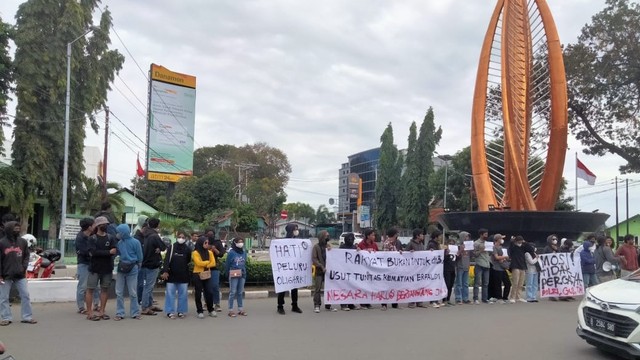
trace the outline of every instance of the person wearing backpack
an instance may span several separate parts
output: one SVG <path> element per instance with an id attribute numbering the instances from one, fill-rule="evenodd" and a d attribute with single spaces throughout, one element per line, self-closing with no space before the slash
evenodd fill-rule
<path id="1" fill-rule="evenodd" d="M 191 261 L 191 251 L 189 247 L 186 243 L 186 237 L 183 232 L 179 232 L 177 238 L 176 243 L 172 244 L 168 249 L 163 262 L 162 273 L 161 278 L 166 281 L 165 301 L 164 310 L 169 319 L 183 318 L 188 311 L 188 294 L 187 296 L 188 285 L 191 275 L 189 268 L 189 264 Z M 176 307 L 176 299 L 177 301 L 177 310 Z"/>

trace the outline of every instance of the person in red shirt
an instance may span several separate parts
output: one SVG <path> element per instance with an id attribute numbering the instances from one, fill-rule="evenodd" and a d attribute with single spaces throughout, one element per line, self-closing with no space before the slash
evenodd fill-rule
<path id="1" fill-rule="evenodd" d="M 616 256 L 620 256 L 622 259 L 621 266 L 622 264 L 621 275 L 622 277 L 626 276 L 638 269 L 638 255 L 637 250 L 634 243 L 634 236 L 630 234 L 625 236 L 623 245 L 619 247 L 615 254 Z"/>
<path id="2" fill-rule="evenodd" d="M 371 229 L 367 229 L 364 233 L 364 240 L 361 241 L 357 246 L 359 250 L 378 251 L 378 247 L 376 243 L 376 234 L 375 230 Z"/>

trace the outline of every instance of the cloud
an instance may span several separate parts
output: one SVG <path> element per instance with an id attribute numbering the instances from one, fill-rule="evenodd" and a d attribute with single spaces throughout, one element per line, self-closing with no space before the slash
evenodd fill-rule
<path id="1" fill-rule="evenodd" d="M 198 79 L 195 138 L 197 147 L 264 141 L 287 152 L 293 169 L 288 201 L 303 201 L 319 206 L 338 194 L 338 170 L 348 155 L 378 146 L 381 133 L 391 121 L 398 147 L 405 148 L 411 121 L 421 122 L 428 107 L 433 105 L 437 125 L 444 127 L 438 153 L 453 153 L 470 144 L 470 114 L 479 52 L 495 1 L 471 1 L 464 4 L 451 0 L 430 1 L 416 0 L 399 1 L 370 0 L 307 2 L 289 0 L 257 1 L 154 0 L 128 1 L 103 0 L 112 13 L 116 30 L 134 57 L 128 54 L 116 36 L 112 34 L 113 45 L 126 55 L 126 62 L 115 84 L 125 95 L 115 90 L 109 95 L 109 107 L 128 127 L 144 140 L 147 90 L 146 72 L 152 61 L 175 71 L 196 75 Z M 584 24 L 604 6 L 604 1 L 566 0 L 550 2 L 563 43 L 573 42 Z M 118 161 L 111 161 L 109 170 L 114 180 L 128 186 L 135 169 L 135 153 L 112 137 L 110 156 L 118 156 Z M 600 178 L 614 178 L 620 161 L 615 157 L 596 158 L 583 156 Z M 21 0 L 2 0 L 0 12 L 5 20 L 11 19 Z M 117 134 L 127 135 L 136 143 L 134 150 L 145 147 L 115 120 L 112 127 Z M 572 144 L 564 176 L 573 180 L 572 154 L 580 145 Z M 605 204 L 610 193 L 590 197 L 604 201 L 593 206 L 609 212 L 613 206 Z M 102 135 L 89 134 L 86 144 L 101 146 Z M 142 104 L 127 90 L 131 88 Z"/>

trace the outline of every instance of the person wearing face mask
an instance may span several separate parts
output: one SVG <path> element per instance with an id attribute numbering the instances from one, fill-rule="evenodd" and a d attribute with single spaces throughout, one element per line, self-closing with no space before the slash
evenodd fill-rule
<path id="1" fill-rule="evenodd" d="M 536 247 L 532 244 L 526 243 L 523 247 L 525 254 L 525 259 L 527 264 L 526 279 L 526 301 L 529 303 L 538 303 L 537 297 L 539 285 L 539 265 L 538 263 L 539 259 L 536 253 Z"/>
<path id="2" fill-rule="evenodd" d="M 313 294 L 314 310 L 315 313 L 319 313 L 322 302 L 322 291 L 324 283 L 324 277 L 326 270 L 326 253 L 331 249 L 331 245 L 328 243 L 329 239 L 329 233 L 325 230 L 323 230 L 318 233 L 318 244 L 314 245 L 312 252 L 312 261 L 315 268 L 314 290 Z M 337 309 L 332 308 L 331 305 L 325 305 L 325 309 L 329 311 L 337 311 Z"/>
<path id="3" fill-rule="evenodd" d="M 523 295 L 524 288 L 527 269 L 527 264 L 525 255 L 524 240 L 522 236 L 519 235 L 513 238 L 513 245 L 509 249 L 509 254 L 511 262 L 510 266 L 512 277 L 513 287 L 509 299 L 509 303 L 515 303 L 516 301 L 523 302 L 527 302 Z"/>
<path id="4" fill-rule="evenodd" d="M 543 250 L 543 254 L 557 253 L 559 249 L 558 242 L 558 236 L 554 234 L 553 234 L 547 237 L 547 244 Z M 556 297 L 548 297 L 549 301 L 556 301 L 559 299 Z"/>
<path id="5" fill-rule="evenodd" d="M 148 226 L 143 232 L 144 238 L 142 267 L 144 284 L 141 302 L 142 308 L 142 315 L 156 315 L 155 312 L 161 312 L 163 309 L 153 305 L 153 300 L 152 296 L 154 287 L 156 283 L 162 262 L 161 252 L 166 250 L 166 246 L 159 235 L 159 228 L 160 220 L 157 218 L 150 218 L 148 221 Z"/>
<path id="6" fill-rule="evenodd" d="M 100 216 L 94 221 L 95 234 L 89 238 L 88 252 L 90 256 L 89 274 L 87 280 L 87 287 L 85 297 L 85 304 L 87 311 L 87 319 L 92 321 L 105 320 L 110 320 L 109 316 L 105 314 L 106 305 L 108 298 L 108 291 L 111 285 L 113 269 L 114 269 L 114 257 L 117 253 L 116 242 L 116 238 L 107 233 L 107 227 L 109 223 L 108 218 Z M 93 314 L 92 302 L 94 290 L 100 286 L 100 306 L 97 314 Z"/>
<path id="7" fill-rule="evenodd" d="M 189 266 L 192 251 L 186 243 L 186 235 L 182 232 L 178 232 L 176 243 L 172 244 L 167 251 L 163 262 L 162 279 L 166 281 L 165 302 L 164 311 L 169 319 L 183 318 L 188 311 L 188 284 L 191 276 Z M 176 295 L 177 297 L 177 309 L 176 306 Z"/>
<path id="8" fill-rule="evenodd" d="M 299 234 L 298 226 L 292 223 L 288 223 L 285 228 L 286 234 L 285 238 L 297 238 Z M 299 313 L 303 312 L 298 306 L 298 289 L 292 289 L 290 292 L 291 296 L 291 300 L 292 312 Z M 284 309 L 285 299 L 284 301 L 285 292 L 279 292 L 277 298 L 277 312 L 282 315 L 286 314 Z"/>
<path id="9" fill-rule="evenodd" d="M 352 233 L 347 233 L 344 237 L 344 242 L 339 247 L 340 249 L 355 250 L 357 249 L 357 246 L 354 244 L 355 240 L 355 235 Z M 353 304 L 341 304 L 341 310 L 346 311 L 348 311 L 356 309 L 356 306 Z"/>
<path id="10" fill-rule="evenodd" d="M 596 262 L 593 253 L 595 250 L 595 244 L 589 240 L 585 240 L 582 246 L 582 249 L 580 253 L 580 260 L 584 286 L 586 288 L 599 284 L 596 276 L 596 268 L 595 266 Z"/>
<path id="11" fill-rule="evenodd" d="M 492 266 L 490 269 L 490 276 L 489 291 L 490 303 L 499 303 L 506 304 L 510 294 L 511 286 L 511 282 L 506 271 L 509 267 L 509 256 L 504 253 L 503 246 L 505 236 L 501 234 L 493 234 L 494 248 L 489 259 Z"/>
<path id="12" fill-rule="evenodd" d="M 21 228 L 19 222 L 12 221 L 5 223 L 5 234 L 0 240 L 0 326 L 6 326 L 12 323 L 12 314 L 9 302 L 10 289 L 14 283 L 19 293 L 21 304 L 21 322 L 31 324 L 37 323 L 32 316 L 32 311 L 28 289 L 27 287 L 26 272 L 29 261 L 30 254 L 27 241 L 20 237 Z"/>
<path id="13" fill-rule="evenodd" d="M 213 295 L 214 307 L 216 312 L 221 312 L 220 299 L 220 264 L 222 263 L 221 258 L 226 254 L 225 249 L 221 239 L 215 239 L 215 230 L 212 226 L 205 229 L 204 234 L 205 237 L 208 241 L 210 248 L 214 255 L 216 263 L 216 267 L 211 269 L 211 284 Z"/>
<path id="14" fill-rule="evenodd" d="M 243 305 L 243 300 L 244 286 L 247 274 L 246 268 L 247 252 L 243 249 L 244 245 L 244 240 L 241 238 L 236 238 L 232 241 L 230 250 L 227 254 L 226 267 L 229 278 L 230 293 L 229 294 L 229 311 L 228 316 L 233 318 L 238 315 L 243 316 L 247 316 L 247 314 L 244 310 Z M 237 300 L 238 311 L 236 315 L 234 311 L 234 300 Z"/>
<path id="15" fill-rule="evenodd" d="M 594 253 L 594 255 L 596 262 L 596 275 L 598 279 L 598 283 L 602 283 L 616 279 L 616 275 L 613 270 L 605 271 L 603 267 L 604 263 L 607 262 L 611 263 L 613 265 L 620 266 L 620 257 L 616 257 L 613 253 L 612 249 L 607 245 L 607 238 L 603 236 L 599 236 L 597 239 L 597 247 Z"/>

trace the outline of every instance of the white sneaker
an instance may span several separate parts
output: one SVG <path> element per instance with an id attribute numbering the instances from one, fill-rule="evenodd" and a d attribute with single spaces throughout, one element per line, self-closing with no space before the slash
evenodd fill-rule
<path id="1" fill-rule="evenodd" d="M 213 318 L 217 317 L 217 313 L 214 309 L 214 311 L 212 311 L 208 313 L 209 317 L 215 317 Z"/>
<path id="2" fill-rule="evenodd" d="M 337 308 L 333 307 L 329 310 L 332 312 L 336 312 L 339 310 Z"/>
<path id="3" fill-rule="evenodd" d="M 198 313 L 197 317 L 200 319 L 204 319 L 204 314 L 202 313 Z"/>
<path id="4" fill-rule="evenodd" d="M 475 300 L 474 303 L 475 305 L 479 305 L 480 303 L 480 301 L 479 300 Z"/>
<path id="5" fill-rule="evenodd" d="M 435 303 L 431 305 L 433 306 L 431 307 L 435 308 L 439 308 L 441 306 L 437 303 Z"/>
<path id="6" fill-rule="evenodd" d="M 513 304 L 517 302 L 516 301 L 512 299 L 508 301 L 510 302 L 509 303 Z"/>
<path id="7" fill-rule="evenodd" d="M 349 311 L 352 310 L 348 307 L 342 307 L 341 309 L 344 311 Z"/>
<path id="8" fill-rule="evenodd" d="M 493 297 L 489 299 L 489 302 L 495 302 L 499 299 Z"/>
<path id="9" fill-rule="evenodd" d="M 320 308 L 319 307 L 315 307 L 314 310 L 315 313 L 320 313 Z"/>
<path id="10" fill-rule="evenodd" d="M 521 302 L 526 303 L 527 301 L 523 299 L 520 299 L 517 301 Z"/>

